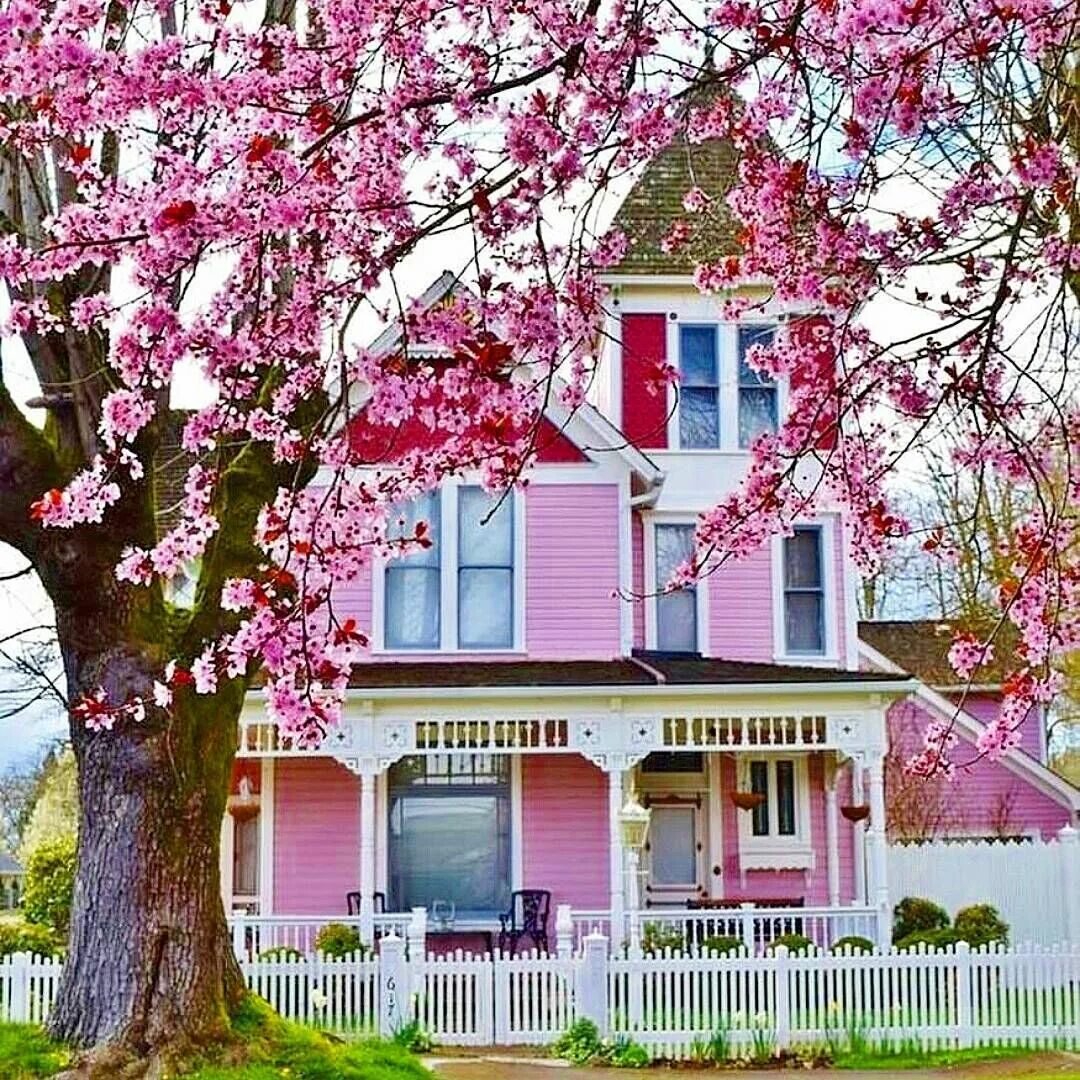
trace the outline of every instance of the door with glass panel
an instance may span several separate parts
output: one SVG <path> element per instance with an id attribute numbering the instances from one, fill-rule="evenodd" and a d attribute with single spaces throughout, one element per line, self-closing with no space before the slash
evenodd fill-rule
<path id="1" fill-rule="evenodd" d="M 672 797 L 666 800 L 652 802 L 647 847 L 647 898 L 650 906 L 661 906 L 669 904 L 683 904 L 686 900 L 698 897 L 701 892 L 701 858 L 702 850 L 700 801 Z"/>

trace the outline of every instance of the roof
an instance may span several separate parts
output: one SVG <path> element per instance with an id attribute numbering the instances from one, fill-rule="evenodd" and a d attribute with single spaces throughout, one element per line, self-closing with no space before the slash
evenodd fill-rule
<path id="1" fill-rule="evenodd" d="M 692 144 L 681 134 L 649 162 L 616 214 L 612 227 L 625 235 L 629 246 L 621 261 L 606 273 L 614 275 L 691 274 L 699 263 L 738 253 L 737 225 L 726 205 L 726 194 L 733 184 L 738 162 L 738 153 L 730 142 L 718 139 Z M 661 241 L 674 222 L 683 217 L 695 226 L 693 237 L 676 251 L 662 251 Z M 706 219 L 686 214 L 682 198 L 696 185 L 710 196 L 712 203 Z"/>
<path id="2" fill-rule="evenodd" d="M 634 657 L 600 661 L 475 661 L 460 663 L 438 661 L 361 663 L 354 667 L 350 685 L 354 689 L 398 689 L 485 688 L 620 687 L 689 686 L 805 685 L 812 684 L 863 685 L 896 684 L 894 673 L 856 671 L 711 659 L 682 654 L 640 653 Z"/>
<path id="3" fill-rule="evenodd" d="M 937 688 L 958 686 L 963 682 L 949 664 L 947 654 L 955 635 L 966 628 L 976 633 L 991 631 L 987 628 L 975 627 L 959 619 L 923 619 L 919 620 L 886 620 L 860 621 L 858 629 L 859 638 L 904 670 L 929 685 Z M 1003 633 L 999 631 L 993 658 L 977 670 L 973 678 L 974 684 L 998 686 L 1002 683 L 1013 665 L 1009 643 L 1001 640 Z"/>

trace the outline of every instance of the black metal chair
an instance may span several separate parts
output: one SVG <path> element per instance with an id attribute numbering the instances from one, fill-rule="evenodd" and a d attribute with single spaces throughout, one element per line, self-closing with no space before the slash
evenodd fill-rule
<path id="1" fill-rule="evenodd" d="M 527 889 L 514 891 L 511 895 L 511 904 L 509 910 L 499 916 L 500 926 L 498 945 L 500 951 L 515 955 L 520 941 L 527 937 L 531 939 L 535 947 L 545 952 L 549 951 L 547 928 L 551 899 L 551 891 Z"/>
<path id="2" fill-rule="evenodd" d="M 360 913 L 362 895 L 360 891 L 351 891 L 346 893 L 347 913 L 351 916 L 358 916 Z M 374 911 L 377 915 L 385 913 L 385 893 L 377 891 L 373 893 L 373 901 Z"/>

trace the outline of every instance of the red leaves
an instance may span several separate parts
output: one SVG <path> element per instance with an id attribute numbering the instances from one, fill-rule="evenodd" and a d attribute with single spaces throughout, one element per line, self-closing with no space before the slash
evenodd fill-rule
<path id="1" fill-rule="evenodd" d="M 482 187 L 478 187 L 474 191 L 472 199 L 473 204 L 481 215 L 488 216 L 492 211 L 492 204 L 486 190 Z"/>
<path id="2" fill-rule="evenodd" d="M 262 134 L 257 134 L 251 139 L 248 150 L 246 154 L 246 159 L 248 163 L 253 164 L 263 161 L 274 149 L 274 141 L 269 137 Z"/>
<path id="3" fill-rule="evenodd" d="M 31 520 L 40 521 L 44 519 L 51 507 L 59 506 L 62 501 L 62 490 L 54 488 L 47 492 L 42 499 L 35 501 L 30 508 L 30 516 Z"/>
<path id="4" fill-rule="evenodd" d="M 454 356 L 455 361 L 473 365 L 483 375 L 491 376 L 503 373 L 509 365 L 512 358 L 512 350 L 509 344 L 497 340 L 489 335 L 481 339 L 463 343 Z"/>
<path id="5" fill-rule="evenodd" d="M 312 105 L 307 111 L 307 118 L 314 131 L 318 134 L 322 134 L 331 128 L 334 122 L 334 113 L 324 104 L 318 103 Z"/>
<path id="6" fill-rule="evenodd" d="M 76 165 L 84 163 L 90 158 L 92 152 L 91 147 L 83 144 L 77 144 L 71 148 L 70 159 Z"/>
<path id="7" fill-rule="evenodd" d="M 368 642 L 366 636 L 358 630 L 356 619 L 350 617 L 344 620 L 341 625 L 334 633 L 334 641 L 336 645 L 357 644 L 363 646 Z"/>
<path id="8" fill-rule="evenodd" d="M 194 202 L 189 199 L 169 204 L 161 211 L 160 220 L 162 226 L 179 228 L 188 224 L 197 216 L 197 208 Z"/>

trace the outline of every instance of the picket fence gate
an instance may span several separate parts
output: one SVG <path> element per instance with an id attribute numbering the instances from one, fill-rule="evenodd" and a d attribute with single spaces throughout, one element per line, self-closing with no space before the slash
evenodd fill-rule
<path id="1" fill-rule="evenodd" d="M 447 1045 L 546 1044 L 553 1042 L 581 1016 L 593 1021 L 603 1035 L 636 1040 L 655 1057 L 686 1057 L 700 1044 L 718 1035 L 735 1054 L 805 1044 L 840 1046 L 854 1038 L 884 1048 L 945 1049 L 997 1045 L 1080 1049 L 1080 945 L 970 948 L 964 943 L 942 950 L 790 954 L 783 945 L 767 956 L 674 953 L 651 956 L 612 954 L 606 937 L 589 934 L 577 954 L 504 956 L 406 954 L 405 942 L 392 936 L 382 940 L 378 957 L 279 957 L 241 962 L 246 983 L 286 1018 L 342 1034 L 390 1036 L 413 1021 L 436 1042 Z M 62 961 L 18 954 L 0 959 L 0 1019 L 39 1023 L 46 1020 L 57 990 Z"/>

